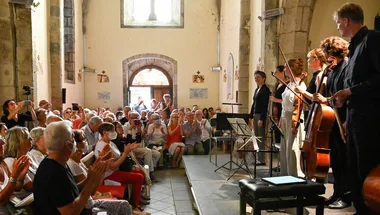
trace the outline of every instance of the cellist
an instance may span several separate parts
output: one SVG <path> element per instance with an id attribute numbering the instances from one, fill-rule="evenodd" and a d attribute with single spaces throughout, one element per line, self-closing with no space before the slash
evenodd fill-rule
<path id="1" fill-rule="evenodd" d="M 280 122 L 279 124 L 283 132 L 284 136 L 281 143 L 280 155 L 281 171 L 281 175 L 287 175 L 303 177 L 304 175 L 301 169 L 300 162 L 300 147 L 302 146 L 302 142 L 304 138 L 304 133 L 303 128 L 295 127 L 293 126 L 299 122 L 293 122 L 292 120 L 294 109 L 294 103 L 297 99 L 296 95 L 287 88 L 286 88 L 282 95 L 282 112 Z M 294 76 L 294 80 L 291 79 L 288 85 L 292 90 L 297 86 L 304 90 L 306 89 L 306 85 L 301 78 L 303 75 L 303 63 L 301 59 L 289 59 L 288 64 L 291 70 L 286 66 L 285 73 L 289 78 Z M 290 73 L 292 71 L 293 74 Z"/>
<path id="2" fill-rule="evenodd" d="M 336 120 L 332 129 L 329 140 L 330 156 L 330 162 L 334 178 L 334 193 L 330 198 L 326 200 L 325 205 L 332 209 L 342 209 L 351 206 L 349 179 L 347 159 L 347 147 L 343 139 L 338 125 L 338 121 Z M 344 83 L 346 72 L 347 61 L 346 57 L 348 56 L 348 42 L 339 37 L 329 37 L 322 41 L 321 48 L 329 61 L 334 61 L 330 67 L 335 67 L 328 73 L 327 81 L 324 92 L 324 95 L 317 93 L 313 95 L 313 100 L 323 104 L 329 104 L 334 109 L 334 105 L 330 102 L 330 97 L 340 90 L 344 89 Z M 346 116 L 346 104 L 340 108 L 337 108 L 337 113 L 342 124 L 345 122 Z"/>

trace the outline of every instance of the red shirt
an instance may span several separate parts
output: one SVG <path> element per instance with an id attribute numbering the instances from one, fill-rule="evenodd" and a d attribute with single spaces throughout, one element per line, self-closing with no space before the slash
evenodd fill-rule
<path id="1" fill-rule="evenodd" d="M 170 148 L 170 145 L 175 142 L 182 142 L 182 136 L 180 130 L 181 132 L 180 128 L 178 128 L 173 135 L 168 134 L 170 133 L 170 132 L 168 128 L 167 144 L 167 148 Z M 170 130 L 173 131 L 177 126 L 178 125 L 171 124 L 170 126 Z"/>

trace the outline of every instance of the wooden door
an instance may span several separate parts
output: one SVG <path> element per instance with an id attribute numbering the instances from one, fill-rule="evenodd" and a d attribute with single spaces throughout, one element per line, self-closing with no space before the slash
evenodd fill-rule
<path id="1" fill-rule="evenodd" d="M 170 87 L 159 87 L 155 86 L 151 89 L 153 89 L 152 98 L 156 99 L 157 102 L 162 102 L 163 100 L 163 95 L 166 94 L 170 94 Z"/>

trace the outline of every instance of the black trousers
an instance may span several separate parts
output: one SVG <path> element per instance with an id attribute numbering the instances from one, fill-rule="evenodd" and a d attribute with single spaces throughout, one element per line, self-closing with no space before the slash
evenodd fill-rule
<path id="1" fill-rule="evenodd" d="M 329 142 L 330 150 L 330 161 L 331 167 L 333 171 L 334 181 L 333 188 L 334 186 L 334 194 L 332 194 L 341 198 L 346 202 L 351 201 L 350 196 L 350 191 L 351 193 L 349 179 L 348 162 L 347 145 L 343 141 L 341 137 L 338 125 L 336 123 L 333 128 L 330 137 Z"/>
<path id="2" fill-rule="evenodd" d="M 380 164 L 380 142 L 379 144 L 380 136 L 380 116 L 378 112 L 380 105 L 370 104 L 360 104 L 353 106 L 356 108 L 348 107 L 347 118 L 347 139 L 349 160 L 349 169 L 351 177 L 352 199 L 358 215 L 366 215 L 371 214 L 363 199 L 362 191 L 363 183 L 370 171 Z"/>

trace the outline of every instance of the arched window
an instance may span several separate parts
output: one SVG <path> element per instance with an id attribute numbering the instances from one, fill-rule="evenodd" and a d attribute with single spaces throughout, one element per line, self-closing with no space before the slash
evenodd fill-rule
<path id="1" fill-rule="evenodd" d="M 163 86 L 167 86 L 169 85 L 169 81 L 166 75 L 161 71 L 157 69 L 153 68 L 146 68 L 148 69 L 144 69 L 137 73 L 132 82 L 132 86 L 144 86 L 148 85 L 152 86 L 153 85 L 158 86 L 156 85 Z"/>

